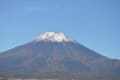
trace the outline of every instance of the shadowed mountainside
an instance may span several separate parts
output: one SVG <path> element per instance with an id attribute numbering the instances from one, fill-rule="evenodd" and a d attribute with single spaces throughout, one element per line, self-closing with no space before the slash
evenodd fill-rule
<path id="1" fill-rule="evenodd" d="M 67 42 L 58 42 L 46 41 L 42 40 L 40 41 L 33 41 L 26 44 L 22 45 L 10 50 L 4 52 L 0 54 L 0 76 L 3 77 L 28 77 L 47 78 L 59 78 L 63 77 L 80 79 L 88 77 L 87 78 L 95 79 L 100 77 L 101 79 L 104 78 L 119 79 L 120 79 L 120 61 L 118 60 L 114 60 L 101 55 L 91 50 L 76 42 L 71 42 L 73 41 Z"/>

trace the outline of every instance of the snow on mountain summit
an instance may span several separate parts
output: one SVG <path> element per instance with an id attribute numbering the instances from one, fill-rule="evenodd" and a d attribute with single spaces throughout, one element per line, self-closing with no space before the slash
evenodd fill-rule
<path id="1" fill-rule="evenodd" d="M 68 42 L 73 40 L 71 39 L 62 32 L 47 32 L 45 33 L 44 33 L 36 38 L 34 41 L 45 41 L 43 40 L 47 41 L 58 42 Z"/>

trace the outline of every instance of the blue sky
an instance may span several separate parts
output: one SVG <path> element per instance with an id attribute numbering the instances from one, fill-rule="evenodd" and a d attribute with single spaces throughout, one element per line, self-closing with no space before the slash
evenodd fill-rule
<path id="1" fill-rule="evenodd" d="M 64 32 L 65 33 L 82 44 L 95 51 L 101 54 L 109 57 L 112 58 L 120 59 L 120 0 L 0 0 L 0 52 L 13 48 L 17 46 L 25 43 L 31 40 L 42 33 L 50 31 L 60 32 Z"/>

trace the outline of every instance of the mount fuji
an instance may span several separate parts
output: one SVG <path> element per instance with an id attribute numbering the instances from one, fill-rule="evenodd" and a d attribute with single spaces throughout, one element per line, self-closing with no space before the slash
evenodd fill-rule
<path id="1" fill-rule="evenodd" d="M 4 52 L 0 53 L 0 77 L 15 77 L 38 78 L 56 78 L 60 79 L 63 78 L 67 79 L 88 80 L 111 80 L 115 79 L 116 80 L 120 80 L 120 60 L 112 59 L 102 55 L 88 48 L 74 40 L 67 36 L 62 32 L 46 32 L 27 43 L 14 48 Z"/>

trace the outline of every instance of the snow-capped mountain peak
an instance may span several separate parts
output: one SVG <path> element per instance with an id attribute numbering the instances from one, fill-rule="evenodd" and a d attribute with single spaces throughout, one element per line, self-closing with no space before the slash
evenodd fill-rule
<path id="1" fill-rule="evenodd" d="M 73 40 L 71 39 L 62 32 L 47 32 L 45 33 L 44 33 L 36 38 L 35 39 L 34 41 L 46 41 L 59 42 L 68 42 Z"/>

